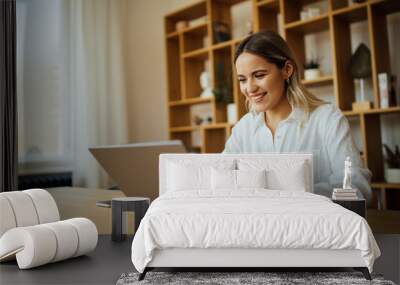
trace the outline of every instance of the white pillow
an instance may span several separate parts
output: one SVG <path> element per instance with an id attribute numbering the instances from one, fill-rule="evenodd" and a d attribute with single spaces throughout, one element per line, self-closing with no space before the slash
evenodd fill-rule
<path id="1" fill-rule="evenodd" d="M 308 180 L 308 170 L 307 166 L 306 161 L 301 160 L 286 160 L 276 161 L 257 159 L 238 159 L 237 163 L 239 170 L 260 170 L 265 169 L 267 176 L 267 188 L 275 190 L 304 191 L 310 188 Z"/>
<path id="2" fill-rule="evenodd" d="M 275 189 L 295 191 L 306 191 L 308 185 L 307 180 L 305 168 L 305 162 L 300 162 L 302 163 L 297 163 L 293 164 L 291 168 L 285 169 L 281 169 L 277 168 L 272 170 L 268 172 L 268 176 L 270 183 L 271 189 Z"/>
<path id="3" fill-rule="evenodd" d="M 181 160 L 169 161 L 167 165 L 167 177 L 166 181 L 167 191 L 174 191 L 197 190 L 211 190 L 211 168 L 220 169 L 235 169 L 235 160 L 219 160 L 209 161 L 205 159 L 202 160 Z"/>
<path id="4" fill-rule="evenodd" d="M 207 179 L 209 168 L 205 167 L 199 167 L 191 165 L 185 165 L 174 163 L 170 163 L 168 171 L 169 171 L 168 183 L 167 187 L 173 191 L 180 191 L 198 189 L 206 189 L 210 187 L 209 179 Z"/>
<path id="5" fill-rule="evenodd" d="M 220 189 L 230 189 L 232 190 L 236 188 L 236 170 L 211 168 L 211 189 L 215 190 Z"/>
<path id="6" fill-rule="evenodd" d="M 267 180 L 265 168 L 261 170 L 236 170 L 236 174 L 237 188 L 267 188 Z"/>
<path id="7" fill-rule="evenodd" d="M 245 170 L 240 170 L 218 169 L 212 168 L 211 173 L 211 188 L 214 190 L 224 189 L 225 190 L 238 190 L 241 188 L 266 188 L 267 185 L 266 180 L 266 170 L 253 170 L 249 171 Z"/>

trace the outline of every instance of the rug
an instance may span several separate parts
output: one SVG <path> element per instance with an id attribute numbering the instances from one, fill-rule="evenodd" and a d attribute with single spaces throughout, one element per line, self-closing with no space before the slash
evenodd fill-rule
<path id="1" fill-rule="evenodd" d="M 176 285 L 193 284 L 211 284 L 215 285 L 250 284 L 285 285 L 310 284 L 339 285 L 354 284 L 395 285 L 394 282 L 383 279 L 382 275 L 372 275 L 373 281 L 366 280 L 361 272 L 155 272 L 149 271 L 144 280 L 138 281 L 138 273 L 123 273 L 116 284 L 118 285 L 149 284 L 155 284 L 159 285 L 168 284 Z"/>

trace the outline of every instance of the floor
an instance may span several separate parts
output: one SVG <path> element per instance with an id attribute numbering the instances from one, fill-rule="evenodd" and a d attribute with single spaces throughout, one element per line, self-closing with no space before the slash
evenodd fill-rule
<path id="1" fill-rule="evenodd" d="M 374 271 L 384 275 L 385 279 L 390 280 L 397 284 L 400 284 L 400 234 L 374 234 L 375 238 L 381 251 L 381 256 L 375 262 L 374 267 Z"/>
<path id="2" fill-rule="evenodd" d="M 15 262 L 11 262 L 0 264 L 0 285 L 17 284 L 115 284 L 121 274 L 125 272 L 132 272 L 134 269 L 130 259 L 130 254 L 131 238 L 119 243 L 112 242 L 109 236 L 101 235 L 96 250 L 87 256 L 80 257 L 28 270 L 19 270 Z M 400 284 L 400 235 L 376 235 L 376 239 L 383 255 L 375 262 L 374 272 L 383 274 L 386 279 L 394 281 L 396 284 Z"/>

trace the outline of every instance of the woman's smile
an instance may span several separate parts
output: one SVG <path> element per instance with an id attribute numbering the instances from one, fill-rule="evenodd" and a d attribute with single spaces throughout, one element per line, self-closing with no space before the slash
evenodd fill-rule
<path id="1" fill-rule="evenodd" d="M 269 92 L 259 92 L 261 93 L 253 94 L 249 94 L 249 96 L 254 103 L 258 103 L 261 102 L 268 93 Z"/>

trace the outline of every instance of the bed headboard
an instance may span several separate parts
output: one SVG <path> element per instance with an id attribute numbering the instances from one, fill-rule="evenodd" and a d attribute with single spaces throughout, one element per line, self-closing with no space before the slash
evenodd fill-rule
<path id="1" fill-rule="evenodd" d="M 191 161 L 198 160 L 198 162 L 206 162 L 211 164 L 215 161 L 222 159 L 235 161 L 239 159 L 243 159 L 247 160 L 258 159 L 267 160 L 275 163 L 278 161 L 303 161 L 306 163 L 308 171 L 307 170 L 308 182 L 309 188 L 305 191 L 313 193 L 313 159 L 311 153 L 262 153 L 240 154 L 183 154 L 160 154 L 159 163 L 159 196 L 166 192 L 167 166 L 169 161 L 184 160 L 189 160 Z"/>

